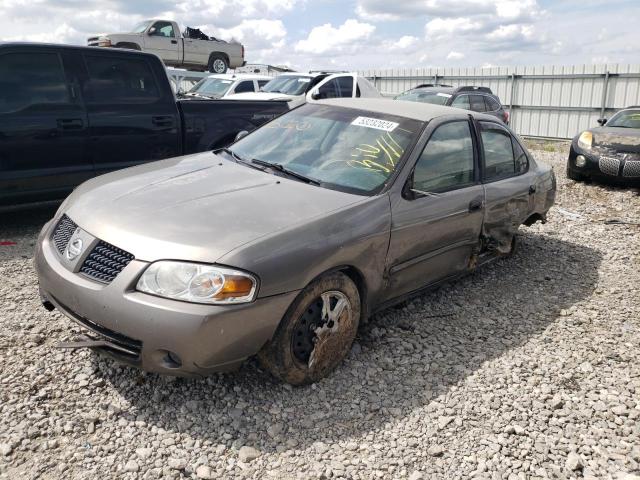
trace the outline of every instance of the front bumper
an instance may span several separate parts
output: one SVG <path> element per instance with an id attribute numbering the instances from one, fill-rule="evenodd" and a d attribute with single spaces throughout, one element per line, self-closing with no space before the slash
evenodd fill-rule
<path id="1" fill-rule="evenodd" d="M 579 148 L 574 141 L 570 149 L 569 157 L 567 163 L 567 169 L 577 175 L 582 177 L 622 186 L 640 186 L 640 163 L 640 159 L 633 158 L 633 159 L 628 158 L 629 154 L 617 152 L 602 152 L 596 147 L 589 151 L 586 151 Z M 576 165 L 576 159 L 578 155 L 583 155 L 586 159 L 586 164 L 583 168 Z"/>
<path id="2" fill-rule="evenodd" d="M 35 260 L 43 303 L 52 305 L 100 340 L 102 345 L 92 348 L 147 371 L 182 376 L 206 375 L 211 372 L 235 369 L 247 358 L 257 353 L 273 335 L 279 323 L 298 292 L 292 292 L 265 298 L 259 298 L 250 304 L 222 306 L 195 304 L 156 297 L 136 291 L 135 286 L 139 277 L 149 263 L 133 259 L 108 285 L 94 281 L 68 269 L 51 241 L 52 221 L 44 227 L 37 244 Z"/>

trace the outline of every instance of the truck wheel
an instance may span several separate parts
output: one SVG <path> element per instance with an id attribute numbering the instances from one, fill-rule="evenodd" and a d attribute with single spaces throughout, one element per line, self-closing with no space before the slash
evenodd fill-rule
<path id="1" fill-rule="evenodd" d="M 304 289 L 293 303 L 282 320 L 273 338 L 258 354 L 259 362 L 276 377 L 290 384 L 301 385 L 315 382 L 326 376 L 335 369 L 347 354 L 356 336 L 361 312 L 359 291 L 353 281 L 343 273 L 335 272 L 324 276 L 313 282 Z"/>
<path id="2" fill-rule="evenodd" d="M 209 61 L 208 70 L 210 73 L 221 74 L 226 73 L 228 67 L 228 62 L 226 58 L 222 55 L 218 54 L 213 54 Z"/>

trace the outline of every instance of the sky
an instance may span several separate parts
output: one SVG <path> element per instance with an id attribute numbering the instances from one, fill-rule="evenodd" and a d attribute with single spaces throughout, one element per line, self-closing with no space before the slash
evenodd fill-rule
<path id="1" fill-rule="evenodd" d="M 175 19 L 181 26 L 195 26 L 216 37 L 241 41 L 245 45 L 247 62 L 290 66 L 297 69 L 386 69 L 437 67 L 479 67 L 525 65 L 562 65 L 617 63 L 640 63 L 640 0 L 341 0 L 0 0 L 0 40 L 19 40 L 85 44 L 87 37 L 94 34 L 126 31 L 139 21 L 149 18 Z"/>

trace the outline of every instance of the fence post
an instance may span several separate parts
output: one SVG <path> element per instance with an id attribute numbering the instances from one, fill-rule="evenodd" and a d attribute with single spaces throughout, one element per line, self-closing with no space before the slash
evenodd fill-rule
<path id="1" fill-rule="evenodd" d="M 509 117 L 510 115 L 509 122 L 512 127 L 514 124 L 513 117 L 514 119 L 514 110 L 513 112 L 514 99 L 515 87 L 516 77 L 515 73 L 511 73 L 511 84 L 509 104 Z"/>
<path id="2" fill-rule="evenodd" d="M 437 85 L 438 83 L 438 76 L 437 71 L 434 75 L 434 85 Z"/>
<path id="3" fill-rule="evenodd" d="M 609 82 L 610 72 L 607 70 L 604 75 L 604 82 L 602 98 L 600 116 L 600 118 L 604 118 L 606 107 L 608 90 L 608 86 Z"/>

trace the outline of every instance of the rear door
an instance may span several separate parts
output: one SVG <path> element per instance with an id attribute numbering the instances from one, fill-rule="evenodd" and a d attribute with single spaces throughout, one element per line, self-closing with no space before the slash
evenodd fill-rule
<path id="1" fill-rule="evenodd" d="M 89 117 L 89 151 L 97 174 L 146 162 L 180 155 L 180 133 L 178 112 L 174 97 L 163 69 L 153 57 L 147 55 L 107 51 L 84 53 L 85 74 L 81 84 Z"/>
<path id="2" fill-rule="evenodd" d="M 147 31 L 145 38 L 145 51 L 159 56 L 164 61 L 171 64 L 176 64 L 181 60 L 180 49 L 180 34 L 176 31 L 173 22 L 157 21 Z"/>
<path id="3" fill-rule="evenodd" d="M 0 202 L 5 204 L 54 199 L 64 197 L 75 186 L 93 175 L 93 169 L 85 154 L 87 138 L 87 119 L 72 72 L 63 65 L 63 56 L 54 48 L 24 48 L 0 49 Z M 73 49 L 64 54 L 70 68 Z"/>
<path id="4" fill-rule="evenodd" d="M 505 252 L 509 250 L 512 237 L 533 209 L 536 188 L 535 173 L 529 170 L 529 161 L 523 149 L 517 140 L 508 130 L 498 123 L 487 121 L 478 122 L 483 154 L 483 172 L 482 179 L 484 184 L 486 204 L 484 227 L 484 233 L 489 239 L 490 245 Z"/>
<path id="5" fill-rule="evenodd" d="M 468 268 L 473 249 L 478 245 L 483 220 L 484 190 L 479 181 L 478 156 L 473 130 L 469 119 L 464 116 L 435 125 L 426 145 L 422 151 L 404 187 L 402 195 L 392 196 L 392 225 L 387 265 L 389 278 L 386 299 L 401 296 L 462 272 Z"/>

